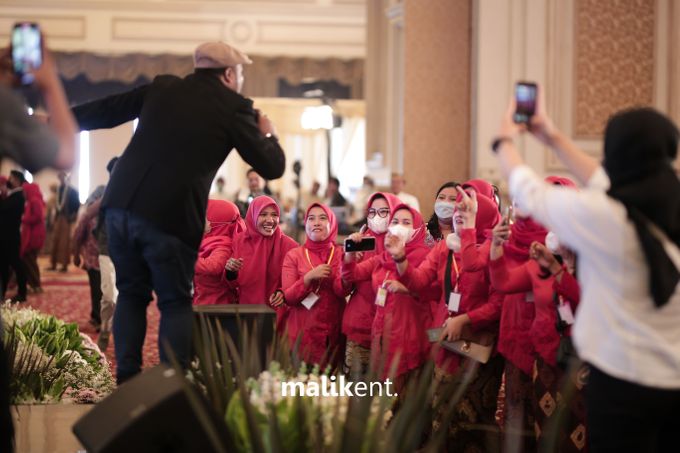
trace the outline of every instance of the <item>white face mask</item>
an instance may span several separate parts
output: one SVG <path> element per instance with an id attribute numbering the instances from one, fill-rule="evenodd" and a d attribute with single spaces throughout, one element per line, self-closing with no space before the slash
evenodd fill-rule
<path id="1" fill-rule="evenodd" d="M 545 240 L 545 244 L 548 249 L 549 250 L 554 254 L 558 254 L 559 252 L 560 245 L 558 236 L 553 232 L 551 230 L 546 236 Z"/>
<path id="2" fill-rule="evenodd" d="M 415 229 L 399 224 L 390 225 L 388 229 L 391 234 L 397 237 L 405 244 L 409 242 L 412 238 L 415 233 Z"/>
<path id="3" fill-rule="evenodd" d="M 438 218 L 443 220 L 448 219 L 452 219 L 455 208 L 455 204 L 451 202 L 438 200 L 434 205 L 434 211 Z"/>
<path id="4" fill-rule="evenodd" d="M 382 234 L 388 231 L 389 219 L 386 217 L 382 218 L 377 215 L 373 218 L 367 220 L 368 228 L 372 231 L 377 234 Z"/>
<path id="5" fill-rule="evenodd" d="M 459 252 L 461 248 L 461 241 L 459 236 L 455 233 L 452 233 L 447 235 L 446 240 L 446 244 L 448 249 L 453 251 L 455 252 Z"/>

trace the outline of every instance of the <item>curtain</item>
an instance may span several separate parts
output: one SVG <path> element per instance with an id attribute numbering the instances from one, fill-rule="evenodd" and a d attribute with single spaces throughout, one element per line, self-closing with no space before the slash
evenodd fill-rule
<path id="1" fill-rule="evenodd" d="M 350 87 L 351 99 L 363 99 L 364 59 L 352 59 L 344 60 L 336 58 L 319 59 L 302 57 L 276 57 L 252 56 L 253 64 L 244 67 L 246 80 L 244 87 L 244 95 L 251 97 L 278 97 L 278 82 L 281 77 L 292 84 L 297 85 L 308 79 L 319 80 L 333 80 Z M 171 74 L 179 76 L 185 76 L 193 71 L 193 56 L 168 54 L 152 55 L 138 53 L 119 55 L 102 55 L 89 52 L 55 52 L 55 56 L 60 73 L 68 81 L 84 74 L 90 82 L 115 81 L 130 84 L 142 77 L 151 81 L 158 74 Z"/>

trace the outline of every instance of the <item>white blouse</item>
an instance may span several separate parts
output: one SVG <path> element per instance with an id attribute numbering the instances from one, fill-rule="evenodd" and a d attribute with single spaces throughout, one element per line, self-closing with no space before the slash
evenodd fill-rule
<path id="1" fill-rule="evenodd" d="M 581 287 L 581 301 L 577 312 L 573 335 L 574 342 L 581 358 L 611 376 L 641 385 L 667 389 L 680 389 L 680 288 L 662 308 L 656 307 L 650 294 L 648 267 L 633 224 L 629 221 L 623 204 L 607 196 L 609 180 L 601 166 L 594 174 L 585 189 L 575 190 L 548 184 L 527 166 L 520 166 L 511 173 L 509 183 L 511 195 L 519 208 L 556 233 L 560 241 L 578 253 L 578 276 Z M 663 247 L 677 250 L 674 244 L 666 240 Z"/>

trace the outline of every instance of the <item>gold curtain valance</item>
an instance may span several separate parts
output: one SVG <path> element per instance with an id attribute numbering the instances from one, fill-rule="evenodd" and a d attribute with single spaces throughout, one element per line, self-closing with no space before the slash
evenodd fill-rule
<path id="1" fill-rule="evenodd" d="M 276 97 L 278 93 L 278 79 L 283 78 L 290 83 L 296 85 L 308 80 L 334 80 L 351 88 L 351 99 L 363 99 L 364 59 L 341 60 L 336 58 L 320 59 L 301 57 L 272 57 L 252 56 L 253 64 L 245 67 L 246 82 L 244 86 L 244 94 L 250 97 Z M 118 81 L 131 84 L 141 76 L 151 79 L 160 74 L 171 74 L 183 77 L 193 71 L 193 61 L 191 56 L 166 54 L 156 55 L 141 54 L 103 55 L 86 52 L 56 52 L 55 55 L 60 73 L 68 80 L 83 75 L 93 82 L 110 81 Z"/>

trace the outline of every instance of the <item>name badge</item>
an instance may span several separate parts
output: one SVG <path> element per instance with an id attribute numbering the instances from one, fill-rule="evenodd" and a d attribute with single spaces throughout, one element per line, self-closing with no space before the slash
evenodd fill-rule
<path id="1" fill-rule="evenodd" d="M 380 287 L 377 292 L 376 296 L 375 303 L 377 306 L 384 307 L 385 305 L 386 300 L 387 296 L 387 291 L 384 287 Z"/>
<path id="2" fill-rule="evenodd" d="M 448 311 L 453 312 L 458 312 L 460 307 L 461 293 L 451 292 L 448 303 Z"/>
<path id="3" fill-rule="evenodd" d="M 560 302 L 558 306 L 558 312 L 561 320 L 570 325 L 574 324 L 575 320 L 573 312 L 570 305 L 568 303 Z"/>
<path id="4" fill-rule="evenodd" d="M 304 306 L 309 310 L 313 307 L 318 300 L 319 299 L 319 295 L 313 292 L 312 292 L 301 302 L 303 306 Z"/>
<path id="5" fill-rule="evenodd" d="M 526 302 L 531 303 L 533 303 L 535 300 L 534 293 L 532 292 L 527 292 L 525 298 Z"/>

